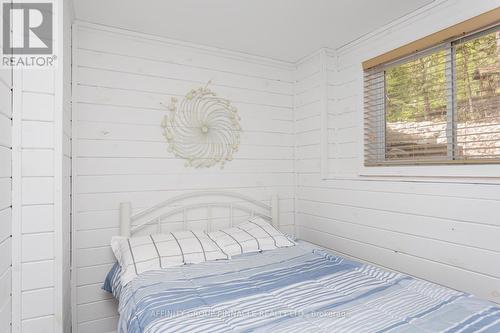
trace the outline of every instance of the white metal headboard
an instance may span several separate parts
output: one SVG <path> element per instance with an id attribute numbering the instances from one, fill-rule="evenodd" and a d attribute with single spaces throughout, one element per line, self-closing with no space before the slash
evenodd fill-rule
<path id="1" fill-rule="evenodd" d="M 128 237 L 146 226 L 156 224 L 158 233 L 161 231 L 162 221 L 171 216 L 178 214 L 182 214 L 183 218 L 183 229 L 186 230 L 188 222 L 187 217 L 188 211 L 203 208 L 207 208 L 207 231 L 211 231 L 211 223 L 212 219 L 211 212 L 212 208 L 219 207 L 228 209 L 230 225 L 232 226 L 234 221 L 234 210 L 247 212 L 252 216 L 259 216 L 273 224 L 274 226 L 279 227 L 279 199 L 277 195 L 271 196 L 271 206 L 242 194 L 219 191 L 200 191 L 180 195 L 169 199 L 136 214 L 132 215 L 132 206 L 130 202 L 126 202 L 120 203 L 120 235 Z M 212 201 L 197 202 L 192 204 L 183 204 L 183 201 L 196 198 L 211 198 Z M 238 200 L 227 202 L 217 201 L 215 203 L 213 197 Z"/>

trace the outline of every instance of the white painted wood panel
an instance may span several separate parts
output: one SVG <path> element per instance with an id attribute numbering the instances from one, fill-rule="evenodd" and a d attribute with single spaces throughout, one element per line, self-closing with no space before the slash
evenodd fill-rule
<path id="1" fill-rule="evenodd" d="M 313 188 L 306 186 L 298 190 L 302 197 L 312 200 L 356 207 L 362 202 L 362 207 L 392 212 L 400 212 L 408 214 L 446 218 L 461 221 L 500 226 L 495 209 L 498 209 L 498 202 L 494 200 L 489 200 L 457 198 L 450 199 L 450 198 L 430 195 L 425 196 L 410 194 L 385 193 L 366 191 L 360 191 L 345 189 L 339 190 L 328 188 Z M 411 204 L 418 201 L 418 205 Z M 483 213 L 477 214 L 478 210 Z"/>
<path id="2" fill-rule="evenodd" d="M 0 308 L 7 304 L 11 303 L 11 270 L 9 267 L 8 269 L 4 271 L 2 275 L 0 275 Z M 9 324 L 10 322 L 10 317 L 8 322 Z"/>
<path id="3" fill-rule="evenodd" d="M 0 209 L 4 209 L 8 208 L 11 204 L 11 195 L 12 197 L 11 188 L 11 179 L 9 178 L 0 178 Z"/>
<path id="4" fill-rule="evenodd" d="M 6 116 L 6 118 L 11 118 L 12 112 L 11 86 L 10 83 L 8 85 L 3 82 L 0 82 L 0 96 L 2 96 L 2 98 L 0 101 L 0 115 Z"/>
<path id="5" fill-rule="evenodd" d="M 98 103 L 89 103 L 81 102 L 78 106 L 78 120 L 84 121 L 103 122 L 109 122 L 119 124 L 130 124 L 157 125 L 159 120 L 164 114 L 165 108 L 159 104 L 152 108 L 128 106 L 120 106 Z M 287 124 L 292 127 L 293 121 L 290 117 L 291 110 L 288 108 L 279 108 L 263 105 L 256 108 L 250 105 L 242 104 L 237 106 L 239 114 L 246 119 L 244 129 L 259 126 L 258 119 L 253 118 L 256 116 L 269 116 L 269 120 L 276 125 L 283 126 Z M 265 124 L 261 124 L 264 129 L 269 127 Z"/>
<path id="6" fill-rule="evenodd" d="M 27 262 L 22 265 L 23 274 L 22 277 L 22 289 L 26 291 L 30 290 L 41 289 L 53 286 L 54 284 L 54 276 L 55 272 L 54 267 L 54 260 L 44 260 L 46 261 Z"/>
<path id="7" fill-rule="evenodd" d="M 12 308 L 11 306 L 11 302 L 10 299 L 7 303 L 0 305 L 0 331 L 3 332 L 10 332 L 11 328 L 11 312 Z"/>
<path id="8" fill-rule="evenodd" d="M 106 332 L 116 332 L 118 319 L 118 316 L 115 316 L 107 318 L 89 321 L 80 323 L 77 328 L 79 333 L 83 333 Z"/>
<path id="9" fill-rule="evenodd" d="M 31 319 L 48 316 L 54 314 L 54 292 L 53 288 L 47 288 L 45 289 L 39 289 L 30 291 L 26 291 L 22 293 L 22 299 L 23 303 L 22 312 L 22 319 Z"/>
<path id="10" fill-rule="evenodd" d="M 54 319 L 54 315 L 50 315 L 37 318 L 24 320 L 22 324 L 22 333 L 51 333 L 55 331 Z"/>
<path id="11" fill-rule="evenodd" d="M 101 283 L 96 283 L 98 284 L 93 284 L 82 286 L 78 288 L 77 293 L 78 297 L 77 304 L 82 304 L 94 302 L 104 300 L 112 299 L 113 297 L 111 294 L 103 290 Z"/>
<path id="12" fill-rule="evenodd" d="M 127 54 L 122 55 L 113 53 L 103 53 L 102 50 L 90 50 L 81 48 L 78 55 L 79 63 L 81 68 L 97 69 L 101 69 L 105 71 L 114 71 L 120 73 L 138 74 L 155 78 L 160 78 L 201 84 L 205 84 L 210 80 L 214 86 L 225 86 L 230 84 L 232 88 L 238 88 L 246 90 L 255 90 L 270 93 L 277 93 L 285 95 L 291 95 L 291 87 L 293 83 L 290 81 L 285 81 L 281 79 L 261 78 L 246 74 L 242 75 L 228 71 L 220 71 L 209 67 L 205 68 L 191 64 L 185 64 L 161 61 L 157 60 L 137 57 Z"/>
<path id="13" fill-rule="evenodd" d="M 23 147 L 28 148 L 44 148 L 49 149 L 54 147 L 54 126 L 52 122 L 28 121 L 23 121 L 22 127 Z"/>
<path id="14" fill-rule="evenodd" d="M 292 82 L 292 74 L 287 63 L 277 67 L 277 62 L 271 62 L 268 64 L 246 61 L 244 56 L 240 57 L 236 56 L 229 56 L 222 53 L 197 49 L 196 46 L 190 47 L 186 47 L 178 45 L 173 45 L 155 37 L 150 38 L 146 35 L 138 36 L 133 36 L 124 30 L 116 29 L 105 29 L 109 31 L 103 31 L 102 27 L 86 25 L 87 27 L 82 26 L 78 36 L 79 45 L 79 49 L 91 50 L 101 52 L 128 56 L 143 59 L 175 64 L 185 65 L 196 68 L 205 69 L 226 73 L 228 72 L 247 77 L 265 78 L 274 80 Z"/>
<path id="15" fill-rule="evenodd" d="M 36 92 L 23 92 L 23 106 L 22 115 L 24 120 L 39 121 L 45 121 L 49 122 L 54 120 L 54 98 L 53 94 L 44 93 Z"/>
<path id="16" fill-rule="evenodd" d="M 111 236 L 118 234 L 118 207 L 120 202 L 131 201 L 135 212 L 186 191 L 216 189 L 241 192 L 268 203 L 272 194 L 280 195 L 281 220 L 285 231 L 293 233 L 294 205 L 294 90 L 293 73 L 290 66 L 278 67 L 274 64 L 259 64 L 221 54 L 207 53 L 199 49 L 174 46 L 147 38 L 134 37 L 125 31 L 111 32 L 107 29 L 87 25 L 78 28 L 74 74 L 73 152 L 74 166 L 74 256 L 75 282 L 74 301 L 74 327 L 80 332 L 106 332 L 116 329 L 116 303 L 99 288 L 114 261 L 109 245 Z M 183 167 L 185 162 L 169 154 L 159 125 L 171 96 L 181 97 L 191 89 L 208 83 L 217 94 L 231 100 L 238 109 L 242 127 L 240 149 L 224 169 L 215 168 L 195 170 Z M 206 225 L 206 213 L 198 217 L 195 213 L 188 218 L 193 227 Z M 165 231 L 181 227 L 179 221 L 171 220 L 162 224 Z M 214 217 L 220 223 L 228 223 L 228 216 L 214 210 Z M 246 216 L 236 216 L 243 220 Z"/>
<path id="17" fill-rule="evenodd" d="M 117 301 L 113 299 L 108 299 L 110 300 L 105 300 L 78 305 L 78 316 L 82 322 L 98 319 L 102 319 L 112 317 L 118 315 L 117 308 Z"/>
<path id="18" fill-rule="evenodd" d="M 445 218 L 441 218 L 378 210 L 365 207 L 359 207 L 347 206 L 335 203 L 314 201 L 309 199 L 304 199 L 299 191 L 298 196 L 300 200 L 297 205 L 297 211 L 306 212 L 313 217 L 332 217 L 340 223 L 351 223 L 357 225 L 361 225 L 380 230 L 394 231 L 407 235 L 411 235 L 431 239 L 448 242 L 452 244 L 465 245 L 475 248 L 488 250 L 497 252 L 500 251 L 500 245 L 496 235 L 497 227 L 453 220 Z"/>
<path id="19" fill-rule="evenodd" d="M 0 241 L 4 241 L 5 240 L 11 236 L 12 228 L 11 221 L 12 215 L 10 207 L 6 207 L 1 210 L 0 211 Z"/>
<path id="20" fill-rule="evenodd" d="M 185 166 L 180 163 L 172 163 L 171 159 L 155 158 L 140 158 L 128 159 L 126 165 L 123 158 L 113 158 L 83 157 L 79 159 L 79 170 L 81 175 L 87 176 L 110 175 L 156 174 L 159 175 L 164 174 L 186 172 Z M 226 165 L 222 171 L 218 170 L 217 173 L 223 172 L 226 173 L 259 173 L 265 171 L 271 173 L 293 173 L 294 169 L 289 160 L 278 160 L 236 159 Z M 207 171 L 200 170 L 196 172 L 208 174 L 215 172 L 207 170 Z"/>
<path id="21" fill-rule="evenodd" d="M 11 147 L 6 147 L 0 146 L 0 178 L 10 178 L 12 173 L 11 160 L 12 156 L 12 152 L 10 148 Z"/>
<path id="22" fill-rule="evenodd" d="M 7 85 L 5 86 L 11 87 L 12 85 L 12 71 L 9 69 L 3 68 L 1 69 L 0 70 L 0 84 Z"/>
<path id="23" fill-rule="evenodd" d="M 46 94 L 53 95 L 55 91 L 55 77 L 56 73 L 52 70 L 36 70 L 24 70 L 22 74 L 23 79 L 22 82 L 22 86 L 23 98 L 25 97 L 23 93 L 30 92 L 44 93 Z"/>
<path id="24" fill-rule="evenodd" d="M 295 108 L 297 141 L 296 160 L 297 183 L 296 194 L 296 220 L 300 237 L 328 247 L 350 256 L 410 274 L 500 303 L 500 272 L 493 262 L 500 262 L 500 226 L 497 212 L 500 206 L 500 184 L 463 178 L 458 184 L 455 179 L 424 180 L 406 179 L 379 179 L 359 176 L 363 160 L 363 74 L 361 68 L 362 61 L 495 7 L 493 2 L 477 4 L 462 0 L 457 2 L 446 1 L 432 5 L 433 11 L 425 11 L 409 20 L 402 18 L 394 27 L 381 29 L 376 33 L 362 38 L 337 50 L 336 61 L 329 69 L 328 133 L 328 172 L 330 179 L 322 182 L 320 175 L 319 127 L 320 108 L 316 104 L 302 117 L 303 108 Z M 310 62 L 299 66 L 300 78 L 313 78 L 316 70 Z M 305 104 L 314 99 L 315 93 L 306 91 L 301 94 Z M 303 83 L 304 89 L 318 89 L 312 82 Z"/>
<path id="25" fill-rule="evenodd" d="M 12 203 L 12 94 L 11 90 L 12 84 L 12 70 L 2 69 L 0 72 L 0 332 L 11 332 L 11 306 L 12 300 L 11 296 L 12 284 L 12 211 L 11 207 Z"/>
<path id="26" fill-rule="evenodd" d="M 22 201 L 23 205 L 32 205 L 53 204 L 54 200 L 54 177 L 23 177 L 22 182 L 22 186 L 23 196 Z"/>
<path id="27" fill-rule="evenodd" d="M 2 114 L 0 114 L 0 146 L 10 148 L 11 146 L 11 126 L 12 128 L 11 120 L 9 117 Z"/>
<path id="28" fill-rule="evenodd" d="M 182 96 L 194 86 L 205 86 L 208 82 L 198 81 L 186 81 L 174 80 L 167 78 L 148 76 L 144 74 L 133 74 L 115 71 L 109 71 L 101 69 L 94 69 L 83 67 L 78 67 L 77 75 L 79 80 L 79 85 L 90 88 L 95 87 L 107 88 L 109 92 L 117 91 L 132 91 L 136 94 L 160 94 L 170 96 Z M 290 91 L 287 94 L 271 92 L 264 90 L 248 89 L 236 87 L 220 86 L 213 86 L 212 88 L 217 90 L 219 94 L 224 96 L 235 103 L 255 105 L 268 105 L 280 108 L 292 108 L 293 96 Z M 103 99 L 103 95 L 97 97 Z M 169 104 L 166 100 L 163 104 Z"/>
<path id="29" fill-rule="evenodd" d="M 33 149 L 35 150 L 24 149 L 22 153 L 22 158 L 23 162 L 22 169 L 22 175 L 26 177 L 51 177 L 54 173 L 54 155 L 53 150 L 49 149 Z"/>
<path id="30" fill-rule="evenodd" d="M 11 240 L 12 239 L 8 238 L 0 242 L 0 272 L 4 273 L 8 271 L 10 269 L 11 265 Z"/>
<path id="31" fill-rule="evenodd" d="M 23 234 L 30 234 L 48 232 L 53 231 L 54 225 L 54 213 L 52 205 L 45 205 L 41 204 L 39 205 L 29 205 L 22 207 L 23 220 L 22 231 Z"/>
<path id="32" fill-rule="evenodd" d="M 22 258 L 23 262 L 30 262 L 50 259 L 54 259 L 54 236 L 53 232 L 49 232 L 45 233 L 27 234 L 22 236 Z"/>
<path id="33" fill-rule="evenodd" d="M 183 192 L 185 189 L 168 189 L 160 191 L 153 191 L 143 192 L 137 191 L 126 193 L 98 193 L 78 194 L 78 212 L 89 212 L 103 210 L 116 210 L 117 204 L 124 201 L 128 198 L 134 201 L 136 209 L 146 208 L 151 206 L 151 202 L 159 196 L 163 198 L 167 199 Z M 284 200 L 293 198 L 293 186 L 273 188 L 267 188 L 263 186 L 258 186 L 250 188 L 246 188 L 244 192 L 257 197 L 265 198 L 273 193 L 277 193 Z M 225 187 L 226 190 L 236 190 L 237 188 L 230 187 Z"/>
<path id="34" fill-rule="evenodd" d="M 63 103 L 59 84 L 62 80 L 61 71 L 63 64 L 61 63 L 54 69 L 37 70 L 33 69 L 23 69 L 16 72 L 14 83 L 14 113 L 16 128 L 16 149 L 14 150 L 16 167 L 13 173 L 15 177 L 15 222 L 13 226 L 14 265 L 12 285 L 13 299 L 13 332 L 62 332 L 68 330 L 63 328 L 63 321 L 67 320 L 62 311 L 63 285 L 62 271 L 64 264 L 69 271 L 69 263 L 63 264 L 63 251 L 60 246 L 63 230 L 62 212 L 57 211 L 63 200 L 59 185 L 62 181 L 62 149 L 63 145 L 62 114 L 61 108 Z M 59 39 L 55 41 L 58 59 L 64 59 Z M 62 12 L 54 17 L 58 30 L 61 26 Z M 60 10 L 69 2 L 60 3 Z M 70 220 L 63 221 L 69 226 Z"/>
<path id="35" fill-rule="evenodd" d="M 88 140 L 121 141 L 158 142 L 164 143 L 158 123 L 149 125 L 133 124 L 122 124 L 91 122 L 79 122 L 78 138 Z M 242 148 L 257 146 L 272 147 L 290 147 L 293 141 L 293 136 L 290 134 L 291 128 L 288 123 L 283 126 L 281 122 L 277 124 L 273 128 L 272 124 L 260 126 L 256 122 L 253 128 L 246 127 L 241 131 Z M 161 121 L 161 117 L 158 117 L 156 122 Z M 244 116 L 241 121 L 244 125 Z"/>
<path id="36" fill-rule="evenodd" d="M 134 158 L 138 157 L 153 158 L 161 158 L 165 159 L 176 160 L 177 164 L 184 165 L 184 163 L 173 157 L 165 154 L 166 144 L 162 142 L 153 142 L 133 141 L 93 140 L 81 139 L 77 141 L 78 157 L 126 158 Z M 253 147 L 245 144 L 241 144 L 240 149 L 233 160 L 286 160 L 293 161 L 293 148 L 279 145 L 272 146 L 266 145 Z"/>
<path id="37" fill-rule="evenodd" d="M 72 200 L 71 193 L 72 177 L 71 179 L 72 167 L 72 152 L 71 147 L 73 134 L 72 127 L 72 105 L 71 101 L 72 87 L 72 62 L 73 58 L 72 41 L 72 26 L 74 19 L 74 10 L 72 0 L 65 3 L 63 10 L 62 39 L 63 58 L 62 69 L 60 72 L 59 91 L 59 96 L 60 101 L 61 117 L 58 129 L 61 136 L 61 146 L 59 151 L 57 149 L 59 169 L 62 178 L 58 184 L 61 196 L 61 204 L 57 208 L 60 215 L 60 237 L 56 238 L 60 245 L 59 249 L 61 256 L 61 269 L 56 273 L 60 274 L 61 291 L 56 309 L 61 312 L 62 318 L 61 331 L 66 332 L 72 330 L 72 318 L 71 299 L 72 295 L 71 284 L 71 207 Z"/>
<path id="38" fill-rule="evenodd" d="M 226 187 L 240 188 L 258 186 L 266 186 L 270 187 L 287 186 L 293 182 L 293 174 L 259 174 L 257 179 L 253 178 L 254 174 L 234 174 L 221 172 L 219 175 L 224 175 L 224 180 L 209 177 L 216 175 L 216 171 L 210 174 L 197 174 L 193 172 L 188 172 L 189 177 L 182 178 L 175 174 L 165 175 L 124 175 L 102 176 L 83 176 L 77 180 L 77 187 L 80 193 L 124 192 L 135 191 L 147 191 L 162 190 L 167 183 L 170 188 L 178 188 L 182 186 L 192 189 L 196 189 Z"/>

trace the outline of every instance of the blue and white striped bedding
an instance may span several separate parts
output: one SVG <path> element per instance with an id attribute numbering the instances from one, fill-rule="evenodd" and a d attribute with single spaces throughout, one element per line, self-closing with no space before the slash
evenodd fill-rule
<path id="1" fill-rule="evenodd" d="M 196 332 L 307 332 L 481 332 L 500 333 L 500 307 L 472 296 L 398 273 L 390 272 L 372 266 L 351 261 L 334 255 L 324 250 L 300 241 L 297 246 L 237 257 L 227 261 L 216 261 L 143 273 L 121 289 L 119 310 L 120 314 L 119 332 L 139 333 Z"/>

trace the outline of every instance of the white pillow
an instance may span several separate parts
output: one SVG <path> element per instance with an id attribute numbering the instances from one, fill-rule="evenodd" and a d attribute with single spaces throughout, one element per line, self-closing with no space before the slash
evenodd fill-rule
<path id="1" fill-rule="evenodd" d="M 230 259 L 229 255 L 225 253 L 209 238 L 207 234 L 201 231 L 183 231 L 164 234 L 159 234 L 128 238 L 118 236 L 112 237 L 111 244 L 112 249 L 121 267 L 122 271 L 121 281 L 124 286 L 138 275 L 144 272 L 182 265 L 190 263 L 198 263 L 211 260 L 224 259 Z"/>
<path id="2" fill-rule="evenodd" d="M 258 252 L 264 250 L 270 250 L 278 248 L 294 246 L 295 244 L 282 233 L 260 217 L 256 217 L 246 222 L 231 228 L 210 232 L 208 235 L 224 252 L 231 256 L 245 253 Z"/>

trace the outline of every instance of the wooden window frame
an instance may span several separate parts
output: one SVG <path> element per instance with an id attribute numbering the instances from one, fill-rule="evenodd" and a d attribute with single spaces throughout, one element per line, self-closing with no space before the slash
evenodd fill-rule
<path id="1" fill-rule="evenodd" d="M 400 59 L 423 50 L 427 49 L 452 39 L 456 39 L 465 36 L 494 25 L 500 23 L 500 7 L 494 9 L 442 30 L 390 51 L 375 57 L 367 60 L 362 63 L 363 70 L 367 70 L 382 64 L 391 62 L 397 59 Z"/>

